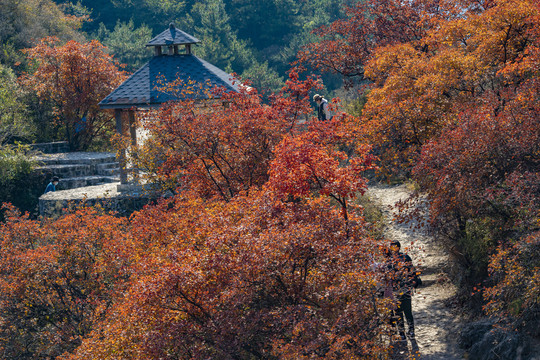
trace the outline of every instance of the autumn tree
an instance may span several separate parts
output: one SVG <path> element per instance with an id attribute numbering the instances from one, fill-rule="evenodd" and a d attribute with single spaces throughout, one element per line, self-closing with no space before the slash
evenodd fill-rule
<path id="1" fill-rule="evenodd" d="M 166 356 L 201 359 L 211 357 L 227 359 L 269 358 L 296 359 L 302 356 L 317 358 L 372 358 L 384 352 L 385 346 L 379 337 L 385 326 L 385 303 L 375 297 L 375 279 L 366 271 L 370 261 L 368 254 L 373 243 L 364 237 L 361 227 L 351 228 L 348 239 L 343 231 L 343 218 L 325 200 L 314 203 L 283 203 L 268 195 L 256 194 L 248 198 L 240 196 L 227 203 L 220 202 L 209 205 L 185 200 L 167 204 L 137 220 L 143 227 L 138 230 L 141 234 L 149 233 L 145 243 L 154 250 L 141 260 L 133 286 L 103 326 L 84 342 L 71 359 L 94 358 L 108 359 L 117 357 L 157 359 Z"/>
<path id="2" fill-rule="evenodd" d="M 11 211 L 1 233 L 3 251 L 0 263 L 2 294 L 0 306 L 6 350 L 15 351 L 25 344 L 31 356 L 55 356 L 59 359 L 158 359 L 162 358 L 225 359 L 370 359 L 387 357 L 393 330 L 388 322 L 392 301 L 378 296 L 379 275 L 373 270 L 374 262 L 381 261 L 377 241 L 371 238 L 361 208 L 353 200 L 366 191 L 365 171 L 373 167 L 374 159 L 368 148 L 354 140 L 358 119 L 342 113 L 323 123 L 305 117 L 311 110 L 309 93 L 319 83 L 314 79 L 300 80 L 297 71 L 292 70 L 286 87 L 265 106 L 256 91 L 242 86 L 240 93 L 206 92 L 211 97 L 206 103 L 190 101 L 193 88 L 177 94 L 181 98 L 150 114 L 147 141 L 138 155 L 141 164 L 146 164 L 151 178 L 167 184 L 177 193 L 132 215 L 129 222 L 88 208 L 39 224 Z M 341 150 L 354 147 L 354 153 Z"/>
<path id="3" fill-rule="evenodd" d="M 347 17 L 317 31 L 322 38 L 301 52 L 301 59 L 320 69 L 333 71 L 350 78 L 370 81 L 358 133 L 359 141 L 372 145 L 381 160 L 381 168 L 389 175 L 413 176 L 430 205 L 430 223 L 433 229 L 446 236 L 453 252 L 464 266 L 459 278 L 467 288 L 489 278 L 494 281 L 484 294 L 491 314 L 514 314 L 516 319 L 535 323 L 537 282 L 526 283 L 525 276 L 536 277 L 537 265 L 524 249 L 535 251 L 535 232 L 538 226 L 539 153 L 538 102 L 539 16 L 540 10 L 536 1 L 520 0 L 471 1 L 425 1 L 399 2 L 379 0 L 355 3 Z"/>
<path id="4" fill-rule="evenodd" d="M 490 59 L 497 59 L 495 68 L 481 66 L 484 71 L 476 73 L 475 79 L 490 78 L 489 87 L 482 88 L 481 81 L 470 87 L 469 93 L 477 95 L 457 106 L 460 111 L 452 122 L 447 124 L 440 135 L 422 147 L 422 152 L 413 174 L 428 194 L 431 202 L 431 215 L 433 225 L 455 239 L 473 239 L 460 247 L 471 268 L 485 273 L 487 269 L 487 257 L 500 241 L 506 242 L 514 232 L 523 233 L 534 227 L 538 209 L 537 205 L 539 153 L 538 145 L 540 130 L 537 120 L 540 114 L 538 107 L 538 34 L 537 29 L 538 7 L 520 6 L 521 2 L 502 2 L 482 14 L 460 23 L 479 32 L 467 40 L 469 44 L 475 43 L 479 51 L 486 53 L 482 48 L 487 47 L 494 55 Z M 474 66 L 481 65 L 480 54 L 471 56 Z M 494 27 L 501 30 L 495 33 Z"/>
<path id="5" fill-rule="evenodd" d="M 270 167 L 270 178 L 266 184 L 228 199 L 203 200 L 196 192 L 186 191 L 153 207 L 145 209 L 134 216 L 132 232 L 140 242 L 140 248 L 131 255 L 139 259 L 133 272 L 132 287 L 111 312 L 109 317 L 68 359 L 158 358 L 285 359 L 362 359 L 385 358 L 389 344 L 388 301 L 376 296 L 377 276 L 370 269 L 377 256 L 377 242 L 368 236 L 361 209 L 349 201 L 367 189 L 361 174 L 373 165 L 366 149 L 357 151 L 361 156 L 347 166 L 340 162 L 345 155 L 335 148 L 338 142 L 346 140 L 345 121 L 325 123 L 315 124 L 300 138 L 288 133 L 277 146 Z M 334 206 L 337 199 L 343 206 Z"/>
<path id="6" fill-rule="evenodd" d="M 360 147 L 356 148 L 355 156 L 351 157 L 338 145 L 353 144 L 354 138 L 348 133 L 349 128 L 343 125 L 347 122 L 347 115 L 341 118 L 325 122 L 316 122 L 311 125 L 309 131 L 293 136 L 287 136 L 279 143 L 274 152 L 276 157 L 271 163 L 269 186 L 278 194 L 295 197 L 310 196 L 314 192 L 331 198 L 339 204 L 344 219 L 348 221 L 348 211 L 351 205 L 349 201 L 365 191 L 368 184 L 363 172 L 374 168 L 375 157 L 369 154 L 369 147 Z"/>
<path id="7" fill-rule="evenodd" d="M 28 214 L 22 214 L 13 207 L 5 205 L 4 209 L 6 221 L 0 225 L 0 245 L 2 249 L 0 260 L 0 353 L 4 359 L 21 359 L 54 358 L 67 351 L 72 351 L 93 328 L 94 324 L 100 320 L 112 303 L 113 294 L 122 289 L 122 285 L 130 274 L 128 264 L 129 242 L 125 235 L 127 220 L 104 214 L 94 209 L 83 209 L 54 221 L 39 222 L 28 218 Z"/>
<path id="8" fill-rule="evenodd" d="M 317 31 L 322 40 L 307 47 L 301 54 L 301 59 L 321 69 L 334 71 L 347 77 L 371 81 L 363 114 L 364 130 L 363 141 L 374 145 L 383 162 L 382 168 L 388 174 L 408 174 L 422 146 L 433 137 L 438 136 L 444 127 L 455 120 L 455 116 L 466 106 L 474 106 L 475 99 L 486 91 L 501 92 L 506 86 L 497 72 L 523 52 L 529 42 L 527 30 L 534 25 L 528 20 L 534 8 L 527 1 L 463 2 L 416 1 L 404 3 L 384 0 L 360 2 L 350 9 L 349 16 Z"/>
<path id="9" fill-rule="evenodd" d="M 381 71 L 379 82 L 369 68 L 394 47 L 407 46 L 414 52 L 425 53 L 426 49 L 422 42 L 427 33 L 442 14 L 451 14 L 444 5 L 436 6 L 437 1 L 423 0 L 404 3 L 392 0 L 373 0 L 355 2 L 345 7 L 345 17 L 337 20 L 329 25 L 324 25 L 313 31 L 320 39 L 308 45 L 299 53 L 300 61 L 322 71 L 340 74 L 347 80 L 347 85 L 361 84 L 368 79 L 375 82 L 369 93 L 369 100 L 374 99 L 372 108 L 385 115 L 389 108 L 393 112 L 400 112 L 400 106 L 395 103 L 394 99 L 387 101 L 392 104 L 383 109 L 376 101 L 376 92 L 385 82 L 389 74 Z M 399 157 L 399 166 L 410 154 L 401 155 L 400 147 L 407 151 L 410 147 L 410 140 L 402 135 L 407 126 L 402 119 L 396 119 L 390 116 L 382 120 L 372 115 L 367 115 L 363 141 L 368 144 L 373 144 L 383 160 L 381 170 L 391 169 L 391 173 L 400 173 L 391 164 Z M 404 68 L 400 63 L 395 63 L 396 59 L 401 60 L 403 53 L 392 57 L 388 55 L 390 69 L 393 65 L 398 69 Z M 395 91 L 406 91 L 399 81 L 393 82 Z M 410 72 L 404 69 L 405 75 Z M 400 98 L 405 102 L 409 99 Z M 380 56 L 376 55 L 379 50 Z"/>
<path id="10" fill-rule="evenodd" d="M 309 92 L 315 80 L 300 81 L 294 71 L 285 90 L 272 98 L 272 105 L 261 105 L 258 94 L 248 91 L 221 96 L 219 107 L 182 108 L 192 103 L 185 99 L 160 110 L 155 129 L 175 130 L 150 133 L 149 139 L 168 146 L 156 167 L 181 174 L 181 192 L 135 213 L 128 222 L 87 208 L 41 224 L 11 211 L 2 229 L 3 256 L 0 260 L 2 295 L 0 305 L 6 350 L 15 351 L 26 344 L 29 356 L 56 356 L 63 359 L 157 358 L 290 359 L 369 359 L 386 357 L 391 336 L 388 319 L 391 302 L 377 296 L 377 274 L 370 269 L 378 257 L 378 243 L 370 237 L 361 209 L 352 200 L 367 189 L 363 173 L 374 165 L 367 148 L 359 147 L 354 155 L 339 150 L 341 145 L 355 142 L 348 129 L 356 120 L 344 115 L 327 122 L 311 121 L 300 127 L 297 120 L 310 110 Z M 194 126 L 181 130 L 172 125 L 180 123 L 187 116 Z"/>
<path id="11" fill-rule="evenodd" d="M 335 72 L 351 79 L 356 78 L 365 79 L 364 67 L 373 57 L 376 49 L 390 45 L 410 43 L 421 48 L 421 41 L 429 29 L 433 27 L 433 21 L 442 16 L 450 15 L 448 6 L 452 7 L 452 2 L 441 3 L 435 0 L 420 0 L 408 2 L 404 2 L 393 0 L 371 0 L 367 1 L 356 1 L 351 4 L 344 2 L 344 12 L 346 16 L 333 22 L 329 25 L 325 25 L 313 30 L 320 40 L 307 45 L 299 54 L 300 60 L 320 70 Z"/>
<path id="12" fill-rule="evenodd" d="M 458 114 L 466 109 L 482 106 L 482 95 L 496 94 L 496 102 L 504 103 L 504 93 L 520 80 L 516 78 L 509 82 L 501 75 L 500 70 L 523 55 L 531 39 L 527 30 L 534 26 L 530 17 L 534 11 L 528 2 L 511 2 L 499 1 L 482 10 L 468 11 L 467 17 L 439 21 L 438 26 L 427 33 L 418 45 L 411 42 L 383 47 L 376 51 L 374 57 L 366 66 L 366 75 L 375 82 L 363 111 L 367 140 L 382 148 L 389 170 L 409 169 L 423 145 L 439 135 L 441 130 L 454 123 Z"/>
<path id="13" fill-rule="evenodd" d="M 290 79 L 280 95 L 273 97 L 271 105 L 265 105 L 256 90 L 241 85 L 239 93 L 224 93 L 218 89 L 213 93 L 202 94 L 213 98 L 204 101 L 194 100 L 191 93 L 202 90 L 187 84 L 182 84 L 186 90 L 176 95 L 180 99 L 149 113 L 148 118 L 143 123 L 148 131 L 148 139 L 137 154 L 139 166 L 144 169 L 153 181 L 157 181 L 174 190 L 178 187 L 198 192 L 203 197 L 217 196 L 227 200 L 243 192 L 249 192 L 252 187 L 261 187 L 268 179 L 268 170 L 274 147 L 280 142 L 284 134 L 298 128 L 298 122 L 311 112 L 308 100 L 308 93 L 317 83 L 316 78 L 300 81 L 296 72 L 292 70 Z M 174 88 L 176 84 L 169 84 Z"/>
<path id="14" fill-rule="evenodd" d="M 494 280 L 493 285 L 486 288 L 483 294 L 486 301 L 484 309 L 488 314 L 496 316 L 506 316 L 514 320 L 520 327 L 535 336 L 540 335 L 537 325 L 539 320 L 540 278 L 540 265 L 539 261 L 540 249 L 540 235 L 537 231 L 522 238 L 510 245 L 500 245 L 490 259 L 489 268 L 490 277 Z"/>
<path id="15" fill-rule="evenodd" d="M 112 122 L 113 118 L 110 113 L 103 111 L 99 108 L 98 103 L 121 83 L 125 76 L 123 72 L 119 70 L 116 63 L 99 42 L 93 41 L 86 43 L 79 43 L 75 41 L 70 41 L 61 46 L 57 38 L 50 37 L 43 39 L 36 47 L 26 50 L 28 57 L 36 63 L 36 69 L 34 73 L 23 76 L 21 80 L 26 87 L 35 91 L 40 99 L 53 101 L 56 118 L 62 124 L 65 139 L 69 141 L 72 150 L 83 150 L 88 149 L 92 142 L 101 137 L 112 128 Z"/>

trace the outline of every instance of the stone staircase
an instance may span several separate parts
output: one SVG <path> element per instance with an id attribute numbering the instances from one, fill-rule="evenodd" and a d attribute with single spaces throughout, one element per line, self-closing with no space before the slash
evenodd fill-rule
<path id="1" fill-rule="evenodd" d="M 159 194 L 150 187 L 124 185 L 125 189 L 120 189 L 119 164 L 114 153 L 100 152 L 67 152 L 68 147 L 67 143 L 57 142 L 59 143 L 33 144 L 34 149 L 42 153 L 33 157 L 41 164 L 36 170 L 43 178 L 43 190 L 53 176 L 58 176 L 60 180 L 56 187 L 56 191 L 43 194 L 39 197 L 39 216 L 56 218 L 66 210 L 83 203 L 90 205 L 100 204 L 103 209 L 111 210 L 122 216 L 128 216 L 134 211 L 142 209 L 144 205 L 157 198 Z"/>
<path id="2" fill-rule="evenodd" d="M 61 179 L 56 190 L 66 190 L 117 182 L 119 181 L 119 166 L 114 153 L 76 152 L 70 152 L 68 153 L 46 154 L 39 155 L 34 158 L 41 164 L 37 170 L 48 175 L 50 177 L 57 176 Z"/>

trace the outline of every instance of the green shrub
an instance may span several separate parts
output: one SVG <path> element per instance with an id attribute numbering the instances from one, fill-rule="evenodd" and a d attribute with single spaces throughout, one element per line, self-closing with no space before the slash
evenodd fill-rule
<path id="1" fill-rule="evenodd" d="M 34 131 L 32 123 L 27 120 L 27 107 L 21 99 L 22 95 L 20 87 L 17 83 L 14 72 L 10 69 L 0 64 L 0 145 L 6 143 L 12 143 L 16 141 L 30 140 L 32 138 Z"/>
<path id="2" fill-rule="evenodd" d="M 30 158 L 28 147 L 21 145 L 15 146 L 5 145 L 0 147 L 0 203 L 8 202 L 11 203 L 23 211 L 27 211 L 34 215 L 36 211 L 39 196 L 43 193 L 46 183 L 45 175 L 34 171 L 37 163 Z"/>

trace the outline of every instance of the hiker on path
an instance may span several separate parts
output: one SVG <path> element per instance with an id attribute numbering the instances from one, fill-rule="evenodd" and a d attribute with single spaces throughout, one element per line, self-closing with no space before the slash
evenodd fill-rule
<path id="1" fill-rule="evenodd" d="M 59 178 L 56 176 L 54 176 L 51 180 L 51 181 L 47 186 L 44 193 L 52 192 L 56 191 L 56 184 L 57 186 L 59 182 Z"/>
<path id="2" fill-rule="evenodd" d="M 317 93 L 313 98 L 317 105 L 318 116 L 318 120 L 321 121 L 328 120 L 332 119 L 332 115 L 329 109 L 329 105 L 327 100 Z"/>
<path id="3" fill-rule="evenodd" d="M 406 319 L 408 327 L 407 335 L 412 341 L 415 337 L 414 321 L 412 311 L 412 299 L 413 289 L 420 285 L 420 279 L 417 275 L 409 255 L 400 252 L 401 246 L 400 242 L 396 240 L 390 243 L 390 250 L 387 256 L 386 269 L 391 280 L 392 284 L 392 291 L 397 303 L 397 308 L 394 312 L 400 337 L 402 340 L 406 340 L 404 319 Z"/>

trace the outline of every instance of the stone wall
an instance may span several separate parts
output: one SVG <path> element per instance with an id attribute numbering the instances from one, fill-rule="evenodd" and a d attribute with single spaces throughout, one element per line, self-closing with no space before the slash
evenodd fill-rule
<path id="1" fill-rule="evenodd" d="M 128 216 L 133 212 L 141 209 L 147 204 L 159 197 L 155 193 L 145 192 L 118 192 L 117 187 L 118 183 L 112 183 L 103 185 L 60 191 L 52 192 L 42 195 L 39 200 L 39 214 L 45 217 L 59 217 L 65 209 L 72 209 L 81 205 L 93 206 L 98 204 L 108 211 L 114 211 L 123 216 Z"/>
<path id="2" fill-rule="evenodd" d="M 66 153 L 70 151 L 69 147 L 69 143 L 66 141 L 59 141 L 61 142 L 44 143 L 30 144 L 31 148 L 46 154 L 51 154 Z"/>

